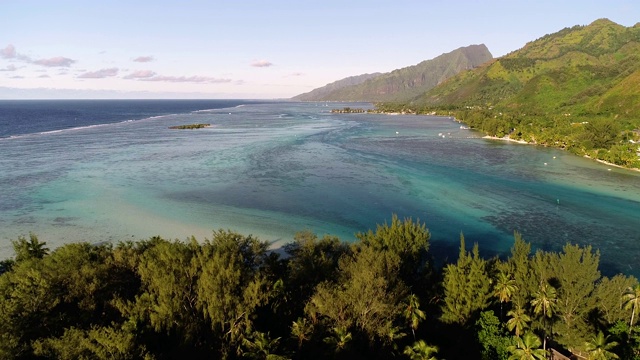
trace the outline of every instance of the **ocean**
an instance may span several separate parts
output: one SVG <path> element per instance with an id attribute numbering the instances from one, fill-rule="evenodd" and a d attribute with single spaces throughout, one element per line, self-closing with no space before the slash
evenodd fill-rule
<path id="1" fill-rule="evenodd" d="M 173 239 L 210 238 L 214 229 L 230 229 L 281 245 L 291 241 L 295 233 L 304 229 L 353 241 L 356 233 L 373 229 L 396 215 L 424 221 L 432 234 L 432 252 L 439 262 L 456 260 L 461 232 L 469 245 L 477 241 L 484 256 L 506 255 L 513 243 L 513 232 L 517 230 L 537 249 L 560 250 L 565 243 L 589 245 L 600 252 L 603 273 L 640 273 L 640 173 L 604 165 L 554 149 L 490 140 L 447 117 L 330 113 L 331 108 L 372 106 L 367 104 L 313 103 L 237 100 L 34 100 L 30 101 L 0 101 L 0 259 L 13 256 L 10 240 L 34 232 L 52 248 L 66 243 L 82 241 L 97 243 L 144 239 L 157 235 Z M 211 127 L 194 130 L 171 130 L 170 126 L 207 122 Z"/>

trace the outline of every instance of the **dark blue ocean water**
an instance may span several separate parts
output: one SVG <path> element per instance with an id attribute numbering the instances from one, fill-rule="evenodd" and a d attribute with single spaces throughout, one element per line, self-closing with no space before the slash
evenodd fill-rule
<path id="1" fill-rule="evenodd" d="M 0 100 L 0 138 L 28 134 L 91 126 L 143 119 L 155 116 L 171 114 L 182 114 L 200 110 L 226 108 L 245 104 L 256 103 L 256 101 L 240 100 Z"/>
<path id="2" fill-rule="evenodd" d="M 369 230 L 390 219 L 392 213 L 424 221 L 432 234 L 432 252 L 439 259 L 456 259 L 461 232 L 469 243 L 478 242 L 484 255 L 505 254 L 511 246 L 515 229 L 537 249 L 559 250 L 566 242 L 591 246 L 600 251 L 602 268 L 609 274 L 620 271 L 640 275 L 640 173 L 610 167 L 553 149 L 488 140 L 445 117 L 329 113 L 331 108 L 371 106 L 367 104 L 293 103 L 289 102 L 132 100 L 120 101 L 0 101 L 0 203 L 0 257 L 11 256 L 10 240 L 33 231 L 51 246 L 78 241 L 98 242 L 143 239 L 154 235 L 182 239 L 194 234 L 199 240 L 211 236 L 212 229 L 229 228 L 280 244 L 293 240 L 294 233 L 308 228 L 320 235 L 331 234 L 353 241 L 355 232 Z M 170 130 L 169 126 L 208 122 L 212 127 L 196 130 Z"/>

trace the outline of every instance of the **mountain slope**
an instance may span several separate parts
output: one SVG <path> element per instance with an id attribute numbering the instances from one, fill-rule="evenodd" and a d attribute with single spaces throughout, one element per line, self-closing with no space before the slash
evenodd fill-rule
<path id="1" fill-rule="evenodd" d="M 581 155 L 586 155 L 627 167 L 640 167 L 639 149 L 637 143 L 640 137 L 640 25 L 625 27 L 605 19 L 600 19 L 586 26 L 573 26 L 528 43 L 521 49 L 487 63 L 474 70 L 463 72 L 410 101 L 380 105 L 380 110 L 393 111 L 406 109 L 421 113 L 434 111 L 454 115 L 472 127 L 498 137 L 508 136 L 513 139 L 564 148 Z"/>
<path id="2" fill-rule="evenodd" d="M 349 77 L 331 83 L 319 88 L 317 88 L 309 92 L 298 95 L 291 98 L 292 100 L 305 101 L 322 101 L 329 94 L 342 88 L 346 87 L 360 84 L 370 79 L 381 75 L 381 73 L 374 73 L 370 74 L 364 74 L 356 76 Z"/>
<path id="3" fill-rule="evenodd" d="M 531 42 L 521 49 L 491 62 L 474 71 L 463 73 L 415 100 L 417 104 L 432 106 L 491 106 L 537 114 L 572 114 L 584 116 L 610 114 L 625 117 L 637 116 L 640 112 L 639 104 L 640 86 L 637 73 L 640 69 L 640 26 L 627 28 L 602 18 L 587 26 L 574 26 Z"/>
<path id="4" fill-rule="evenodd" d="M 313 91 L 319 91 L 319 96 L 301 98 L 304 94 L 292 98 L 298 100 L 335 101 L 404 101 L 409 100 L 425 92 L 445 80 L 455 75 L 461 71 L 471 69 L 483 63 L 492 59 L 492 55 L 484 44 L 464 47 L 439 56 L 431 60 L 427 60 L 418 64 L 373 77 L 359 84 L 335 88 L 326 93 L 326 88 L 334 83 Z"/>
<path id="5" fill-rule="evenodd" d="M 375 101 L 399 101 L 411 99 L 464 70 L 472 69 L 492 59 L 492 55 L 484 44 L 464 47 L 439 56 L 431 60 L 427 60 L 415 65 L 392 71 L 358 85 L 343 88 L 333 92 L 326 96 L 326 100 Z"/>

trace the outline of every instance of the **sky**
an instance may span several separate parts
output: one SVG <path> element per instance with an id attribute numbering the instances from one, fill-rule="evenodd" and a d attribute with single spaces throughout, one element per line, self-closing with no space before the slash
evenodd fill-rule
<path id="1" fill-rule="evenodd" d="M 197 0 L 182 1 L 114 0 L 103 1 L 71 0 L 0 0 L 0 99 L 77 98 L 154 98 L 269 99 L 288 98 L 349 76 L 375 72 L 385 72 L 419 63 L 464 46 L 484 43 L 495 57 L 503 56 L 542 36 L 576 25 L 587 25 L 599 18 L 607 18 L 626 27 L 640 22 L 640 0 L 542 0 L 538 1 L 504 0 L 369 0 L 343 1 Z"/>

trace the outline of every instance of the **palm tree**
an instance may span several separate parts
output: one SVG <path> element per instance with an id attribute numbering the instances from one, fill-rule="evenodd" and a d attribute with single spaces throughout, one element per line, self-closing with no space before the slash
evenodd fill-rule
<path id="1" fill-rule="evenodd" d="M 406 302 L 406 306 L 404 311 L 404 315 L 412 331 L 414 339 L 415 341 L 415 332 L 421 320 L 425 320 L 426 316 L 423 311 L 419 309 L 419 298 L 414 294 L 412 294 L 407 297 Z"/>
<path id="2" fill-rule="evenodd" d="M 432 354 L 436 354 L 438 351 L 438 347 L 429 345 L 422 340 L 419 340 L 412 345 L 414 346 L 405 346 L 404 354 L 408 356 L 412 360 L 436 360 L 436 357 Z"/>
<path id="3" fill-rule="evenodd" d="M 545 349 L 540 349 L 541 343 L 540 339 L 536 335 L 531 332 L 527 332 L 522 338 L 517 337 L 517 342 L 515 346 L 509 346 L 508 348 L 512 355 L 509 358 L 509 360 L 537 360 L 535 359 L 544 360 L 547 353 Z"/>
<path id="4" fill-rule="evenodd" d="M 15 261 L 19 262 L 24 260 L 31 259 L 41 259 L 49 253 L 49 248 L 46 247 L 46 242 L 41 242 L 35 234 L 30 233 L 28 241 L 24 236 L 19 236 L 17 241 L 11 241 L 14 248 L 14 252 L 16 253 Z"/>
<path id="5" fill-rule="evenodd" d="M 533 300 L 531 300 L 531 304 L 534 308 L 534 314 L 539 315 L 542 311 L 543 317 L 547 317 L 551 318 L 554 310 L 557 299 L 556 294 L 556 289 L 546 283 L 540 286 L 540 290 L 535 292 Z"/>
<path id="6" fill-rule="evenodd" d="M 623 295 L 623 301 L 624 301 L 623 305 L 626 310 L 632 309 L 631 319 L 629 326 L 629 332 L 631 332 L 634 320 L 634 317 L 638 307 L 640 304 L 640 284 L 633 287 L 629 287 Z"/>
<path id="7" fill-rule="evenodd" d="M 299 349 L 304 341 L 309 340 L 310 336 L 314 329 L 313 325 L 308 322 L 306 318 L 300 318 L 296 321 L 294 321 L 291 327 L 291 335 L 298 340 L 298 347 Z"/>
<path id="8" fill-rule="evenodd" d="M 335 327 L 331 330 L 333 331 L 333 335 L 325 338 L 324 342 L 333 346 L 334 346 L 336 352 L 339 352 L 345 349 L 348 343 L 352 340 L 352 336 L 350 332 L 348 332 L 346 328 L 342 327 Z"/>
<path id="9" fill-rule="evenodd" d="M 534 298 L 531 301 L 531 305 L 533 306 L 534 314 L 538 316 L 542 313 L 542 317 L 543 321 L 546 325 L 547 318 L 551 318 L 553 314 L 557 300 L 556 291 L 554 287 L 546 283 L 543 283 L 540 288 L 541 289 L 533 294 Z M 547 335 L 543 334 L 543 349 L 546 350 L 546 336 Z M 546 329 L 543 330 L 546 332 Z"/>
<path id="10" fill-rule="evenodd" d="M 252 340 L 246 338 L 243 340 L 243 344 L 246 349 L 243 356 L 255 359 L 265 360 L 268 359 L 272 360 L 281 359 L 285 359 L 284 357 L 277 355 L 272 354 L 272 352 L 277 346 L 279 342 L 280 338 L 278 338 L 271 340 L 268 333 L 267 334 L 260 332 L 255 331 L 253 335 Z"/>
<path id="11" fill-rule="evenodd" d="M 506 315 L 512 317 L 507 322 L 507 328 L 511 331 L 515 330 L 515 336 L 519 337 L 523 330 L 527 328 L 528 324 L 531 320 L 529 316 L 525 312 L 523 308 L 517 306 L 517 308 L 508 312 Z"/>
<path id="12" fill-rule="evenodd" d="M 388 322 L 386 335 L 384 338 L 385 344 L 390 344 L 393 349 L 393 350 L 397 350 L 398 348 L 396 341 L 406 336 L 406 334 L 400 331 L 400 328 L 392 325 L 393 324 L 389 323 Z"/>
<path id="13" fill-rule="evenodd" d="M 618 355 L 610 351 L 613 348 L 619 344 L 616 341 L 608 342 L 609 336 L 605 337 L 601 330 L 597 336 L 593 337 L 590 341 L 585 342 L 585 348 L 588 353 L 588 360 L 602 360 L 619 359 Z"/>
<path id="14" fill-rule="evenodd" d="M 508 275 L 501 271 L 498 275 L 494 289 L 493 295 L 498 298 L 500 302 L 501 310 L 501 317 L 502 315 L 502 303 L 510 301 L 512 295 L 518 288 L 516 284 L 514 279 L 510 278 Z"/>

